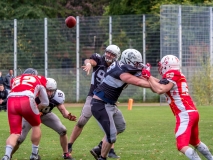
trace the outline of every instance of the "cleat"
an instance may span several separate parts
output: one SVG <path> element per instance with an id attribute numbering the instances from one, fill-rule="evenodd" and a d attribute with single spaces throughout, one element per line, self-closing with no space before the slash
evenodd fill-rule
<path id="1" fill-rule="evenodd" d="M 111 158 L 120 158 L 120 156 L 116 155 L 117 154 L 113 151 L 111 152 L 109 152 L 108 157 Z"/>
<path id="2" fill-rule="evenodd" d="M 30 160 L 41 160 L 41 158 L 38 154 L 34 154 L 32 153 L 30 157 Z"/>
<path id="3" fill-rule="evenodd" d="M 98 160 L 101 154 L 101 149 L 97 146 L 95 147 L 91 150 L 90 151 L 90 152 L 96 160 Z"/>
<path id="4" fill-rule="evenodd" d="M 6 155 L 4 155 L 2 159 L 3 160 L 10 160 L 10 158 Z"/>
<path id="5" fill-rule="evenodd" d="M 69 153 L 64 153 L 63 158 L 67 160 L 75 160 L 75 159 L 71 157 Z"/>

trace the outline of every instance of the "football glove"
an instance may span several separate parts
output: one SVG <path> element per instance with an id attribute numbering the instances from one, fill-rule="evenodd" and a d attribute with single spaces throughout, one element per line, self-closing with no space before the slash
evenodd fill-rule
<path id="1" fill-rule="evenodd" d="M 142 69 L 142 74 L 141 72 L 142 77 L 148 80 L 151 75 L 150 71 L 151 67 L 151 66 L 148 62 L 145 67 Z"/>
<path id="2" fill-rule="evenodd" d="M 76 121 L 77 120 L 76 116 L 75 116 L 70 113 L 69 113 L 67 118 L 71 121 Z"/>

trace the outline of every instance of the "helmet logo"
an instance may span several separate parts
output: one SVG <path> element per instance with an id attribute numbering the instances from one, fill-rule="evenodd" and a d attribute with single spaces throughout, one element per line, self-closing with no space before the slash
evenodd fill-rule
<path id="1" fill-rule="evenodd" d="M 134 53 L 133 52 L 129 52 L 127 56 L 129 60 L 130 59 L 136 59 L 136 57 Z"/>

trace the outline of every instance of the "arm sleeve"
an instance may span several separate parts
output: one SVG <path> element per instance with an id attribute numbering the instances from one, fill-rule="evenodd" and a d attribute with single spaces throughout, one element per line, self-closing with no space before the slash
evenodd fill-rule
<path id="1" fill-rule="evenodd" d="M 42 106 L 45 107 L 49 105 L 49 101 L 48 96 L 46 92 L 46 88 L 45 90 L 44 86 L 41 86 L 40 93 L 39 91 L 39 96 L 38 96 L 40 100 L 40 104 L 38 104 L 38 106 Z"/>

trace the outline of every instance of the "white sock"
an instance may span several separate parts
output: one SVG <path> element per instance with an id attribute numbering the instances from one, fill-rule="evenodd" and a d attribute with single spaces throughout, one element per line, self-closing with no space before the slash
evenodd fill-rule
<path id="1" fill-rule="evenodd" d="M 195 150 L 189 147 L 185 152 L 185 155 L 191 160 L 201 160 L 201 158 L 200 158 Z"/>
<path id="2" fill-rule="evenodd" d="M 6 145 L 5 156 L 6 154 L 9 158 L 10 160 L 11 153 L 13 149 L 14 148 L 10 145 Z"/>
<path id="3" fill-rule="evenodd" d="M 37 146 L 33 144 L 32 145 L 32 153 L 36 155 L 38 154 L 38 152 L 39 146 Z"/>
<path id="4" fill-rule="evenodd" d="M 213 160 L 212 155 L 209 150 L 208 148 L 204 143 L 200 142 L 200 144 L 196 147 L 199 152 L 208 160 Z"/>

